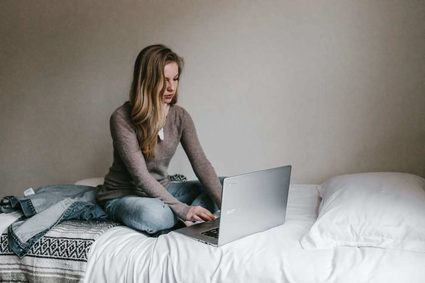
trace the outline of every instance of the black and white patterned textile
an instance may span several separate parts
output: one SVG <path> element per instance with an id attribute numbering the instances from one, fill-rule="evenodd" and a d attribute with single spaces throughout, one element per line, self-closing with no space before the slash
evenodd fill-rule
<path id="1" fill-rule="evenodd" d="M 0 237 L 0 282 L 41 282 L 45 283 L 70 282 L 82 282 L 86 268 L 90 249 L 97 237 L 118 224 L 112 222 L 98 221 L 83 221 L 75 220 L 73 221 L 66 221 L 57 225 L 37 241 L 25 257 L 19 258 L 9 249 L 8 244 L 7 235 L 5 232 Z"/>
<path id="2" fill-rule="evenodd" d="M 175 174 L 173 175 L 169 175 L 168 177 L 170 181 L 175 182 L 187 182 L 187 177 L 183 176 L 185 175 L 179 174 Z"/>

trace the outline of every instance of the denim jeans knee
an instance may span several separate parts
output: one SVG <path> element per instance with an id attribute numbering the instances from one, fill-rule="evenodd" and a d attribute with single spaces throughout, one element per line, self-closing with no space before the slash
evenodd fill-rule
<path id="1" fill-rule="evenodd" d="M 169 207 L 160 200 L 156 198 L 152 198 L 133 196 L 126 196 L 121 198 L 110 200 L 105 205 L 105 210 L 109 217 L 115 221 L 120 222 L 133 229 L 151 234 L 154 234 L 162 230 L 172 228 L 177 222 L 177 218 Z"/>
<path id="2" fill-rule="evenodd" d="M 168 185 L 167 190 L 170 194 L 171 194 L 178 200 L 183 203 L 188 204 L 192 203 L 194 199 L 195 199 L 203 192 L 203 188 L 200 182 L 198 181 L 175 182 L 173 181 Z"/>

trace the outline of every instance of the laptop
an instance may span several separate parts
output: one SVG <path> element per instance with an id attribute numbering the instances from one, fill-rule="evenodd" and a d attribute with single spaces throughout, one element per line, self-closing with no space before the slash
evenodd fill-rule
<path id="1" fill-rule="evenodd" d="M 223 186 L 221 212 L 219 217 L 212 221 L 195 224 L 191 226 L 178 229 L 174 231 L 190 237 L 201 242 L 214 246 L 221 246 L 236 240 L 255 233 L 264 231 L 283 224 L 285 220 L 291 170 L 291 165 L 279 167 L 225 178 Z"/>

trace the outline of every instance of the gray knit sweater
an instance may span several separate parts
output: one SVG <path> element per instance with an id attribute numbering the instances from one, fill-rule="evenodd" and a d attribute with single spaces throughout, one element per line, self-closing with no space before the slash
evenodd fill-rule
<path id="1" fill-rule="evenodd" d="M 134 125 L 130 119 L 130 106 L 127 102 L 112 113 L 110 120 L 110 127 L 113 143 L 113 163 L 105 178 L 104 184 L 98 187 L 97 201 L 102 204 L 111 199 L 128 195 L 134 195 L 158 198 L 168 205 L 180 219 L 185 219 L 189 209 L 188 205 L 180 202 L 165 189 L 169 183 L 167 170 L 171 159 L 175 153 L 180 141 L 187 155 L 196 175 L 214 202 L 220 206 L 221 202 L 221 185 L 213 167 L 206 157 L 198 139 L 193 122 L 188 112 L 180 106 L 174 105 L 170 107 L 164 128 L 164 140 L 159 139 L 155 151 L 155 157 L 149 160 L 145 159 L 139 146 Z"/>

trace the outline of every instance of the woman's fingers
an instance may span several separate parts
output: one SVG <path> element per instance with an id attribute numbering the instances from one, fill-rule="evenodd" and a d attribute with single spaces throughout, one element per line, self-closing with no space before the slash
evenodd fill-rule
<path id="1" fill-rule="evenodd" d="M 211 212 L 204 208 L 199 206 L 193 206 L 189 211 L 188 215 L 187 220 L 194 221 L 210 221 L 215 219 L 214 215 Z"/>
<path id="2" fill-rule="evenodd" d="M 208 221 L 214 220 L 214 216 L 211 212 L 206 209 L 202 207 L 199 207 L 199 212 L 198 216 L 200 216 L 203 220 Z"/>
<path id="3" fill-rule="evenodd" d="M 208 212 L 209 213 L 201 213 L 197 216 L 199 216 L 203 219 L 201 220 L 207 221 L 211 221 L 215 219 L 215 218 L 212 214 Z"/>

